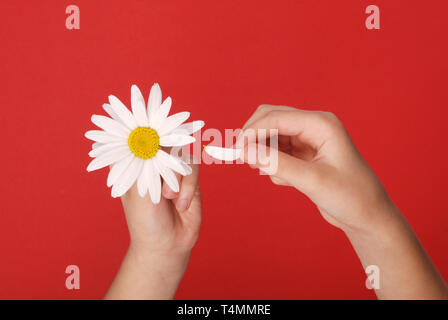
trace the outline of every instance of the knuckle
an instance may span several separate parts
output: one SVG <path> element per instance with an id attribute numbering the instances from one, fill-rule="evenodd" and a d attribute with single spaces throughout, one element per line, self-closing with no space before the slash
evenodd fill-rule
<path id="1" fill-rule="evenodd" d="M 271 181 L 272 181 L 272 183 L 276 185 L 280 185 L 281 184 L 281 180 L 273 176 L 269 176 Z"/>
<path id="2" fill-rule="evenodd" d="M 271 119 L 270 120 L 272 129 L 279 128 L 280 125 L 279 120 L 281 117 L 282 112 L 279 110 L 271 110 L 267 112 L 266 117 Z"/>
<path id="3" fill-rule="evenodd" d="M 327 128 L 332 131 L 340 131 L 342 124 L 341 122 L 335 114 L 331 112 L 326 112 L 322 111 L 318 113 L 319 120 L 323 122 Z"/>
<path id="4" fill-rule="evenodd" d="M 282 113 L 280 110 L 270 110 L 268 111 L 267 112 L 267 116 L 276 118 L 277 117 Z"/>
<path id="5" fill-rule="evenodd" d="M 258 112 L 265 112 L 270 109 L 270 106 L 266 104 L 262 104 L 258 106 L 257 109 Z"/>
<path id="6" fill-rule="evenodd" d="M 327 115 L 329 121 L 336 125 L 340 125 L 341 123 L 341 122 L 335 114 L 331 112 L 329 112 L 325 115 Z"/>

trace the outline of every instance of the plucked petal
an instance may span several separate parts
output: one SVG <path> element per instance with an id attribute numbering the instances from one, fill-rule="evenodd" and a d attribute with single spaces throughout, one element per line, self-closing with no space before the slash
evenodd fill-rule
<path id="1" fill-rule="evenodd" d="M 214 146 L 204 146 L 204 149 L 207 154 L 216 159 L 227 161 L 232 161 L 237 159 L 241 156 L 242 149 L 225 148 Z"/>

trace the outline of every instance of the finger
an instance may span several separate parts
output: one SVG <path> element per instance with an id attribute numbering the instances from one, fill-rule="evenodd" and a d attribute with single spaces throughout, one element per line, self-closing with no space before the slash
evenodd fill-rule
<path id="1" fill-rule="evenodd" d="M 168 201 L 164 201 L 164 199 L 161 199 L 160 203 L 156 204 L 152 202 L 148 193 L 143 197 L 140 196 L 138 192 L 137 184 L 134 184 L 121 198 L 122 203 L 124 208 L 126 219 L 130 228 L 132 223 L 132 225 L 137 225 L 143 221 L 147 218 L 145 213 L 151 212 L 152 213 L 166 212 L 168 209 Z"/>
<path id="2" fill-rule="evenodd" d="M 320 170 L 318 165 L 294 157 L 288 154 L 266 146 L 257 144 L 250 144 L 245 148 L 243 161 L 247 162 L 253 159 L 255 160 L 252 165 L 270 176 L 273 182 L 277 184 L 294 186 L 299 190 L 308 195 L 309 195 L 317 188 L 320 175 Z M 253 152 L 256 150 L 256 159 L 248 153 Z M 260 146 L 267 149 L 262 152 L 258 151 Z"/>
<path id="3" fill-rule="evenodd" d="M 281 110 L 288 111 L 295 110 L 295 108 L 284 106 L 279 106 L 264 104 L 258 106 L 256 110 L 251 116 L 245 123 L 242 127 L 242 128 L 236 140 L 235 146 L 238 148 L 242 148 L 244 145 L 244 130 L 250 126 L 250 125 L 264 116 L 269 112 L 275 110 Z"/>
<path id="4" fill-rule="evenodd" d="M 282 135 L 278 136 L 278 146 L 280 150 L 284 149 L 288 149 L 290 146 L 291 145 L 290 136 L 287 136 Z"/>
<path id="5" fill-rule="evenodd" d="M 252 115 L 246 122 L 243 126 L 242 129 L 243 130 L 248 127 L 254 122 L 258 120 L 264 116 L 269 112 L 275 110 L 282 110 L 287 111 L 296 110 L 296 108 L 285 106 L 277 106 L 275 105 L 261 104 Z"/>
<path id="6" fill-rule="evenodd" d="M 191 164 L 192 169 L 192 173 L 182 178 L 180 187 L 180 191 L 175 203 L 176 208 L 179 212 L 183 212 L 189 208 L 194 196 L 199 183 L 199 164 Z"/>
<path id="7" fill-rule="evenodd" d="M 325 142 L 331 134 L 334 124 L 338 122 L 336 118 L 328 113 L 316 111 L 308 111 L 297 109 L 291 110 L 277 110 L 269 111 L 260 118 L 256 120 L 247 126 L 240 137 L 247 138 L 247 144 L 254 143 L 257 137 L 260 133 L 260 128 L 269 133 L 271 129 L 278 129 L 278 136 L 300 136 L 301 140 L 317 148 Z M 246 145 L 245 140 L 242 145 Z"/>
<path id="8" fill-rule="evenodd" d="M 181 217 L 186 226 L 189 226 L 196 229 L 198 231 L 202 220 L 202 205 L 200 187 L 197 183 L 196 188 L 193 197 L 191 201 L 190 205 L 187 210 L 186 210 L 180 214 Z"/>
<path id="9" fill-rule="evenodd" d="M 290 186 L 292 185 L 288 182 L 280 178 L 278 178 L 274 176 L 270 175 L 272 176 L 269 176 L 270 180 L 276 185 L 285 186 Z"/>

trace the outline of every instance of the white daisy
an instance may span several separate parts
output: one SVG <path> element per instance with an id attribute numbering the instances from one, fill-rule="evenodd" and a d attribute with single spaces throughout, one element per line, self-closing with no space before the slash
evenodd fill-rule
<path id="1" fill-rule="evenodd" d="M 190 135 L 204 127 L 204 121 L 195 121 L 183 124 L 190 116 L 190 112 L 182 112 L 168 116 L 172 102 L 170 96 L 162 102 L 162 93 L 158 84 L 154 84 L 151 89 L 148 101 L 148 108 L 145 107 L 145 101 L 139 89 L 135 84 L 131 88 L 131 99 L 132 113 L 116 96 L 109 95 L 109 104 L 104 104 L 103 108 L 111 118 L 99 115 L 93 115 L 91 119 L 93 123 L 103 130 L 91 130 L 84 134 L 89 139 L 95 141 L 89 155 L 94 158 L 87 167 L 87 171 L 92 171 L 113 165 L 107 179 L 107 186 L 112 186 L 111 197 L 119 197 L 126 193 L 137 180 L 138 194 L 143 197 L 149 192 L 152 203 L 159 203 L 161 196 L 161 176 L 173 191 L 179 192 L 179 185 L 173 170 L 184 176 L 191 174 L 192 170 L 188 164 L 162 150 L 161 147 L 180 147 L 194 142 L 195 138 Z"/>

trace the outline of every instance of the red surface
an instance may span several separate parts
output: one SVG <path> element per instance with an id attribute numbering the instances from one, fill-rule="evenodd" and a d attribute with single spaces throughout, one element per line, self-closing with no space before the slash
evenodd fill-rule
<path id="1" fill-rule="evenodd" d="M 89 143 L 82 135 L 91 128 L 90 115 L 101 112 L 101 106 L 112 92 L 129 105 L 131 83 L 139 84 L 146 97 L 153 82 L 159 82 L 165 95 L 173 96 L 175 111 L 191 110 L 193 119 L 205 119 L 208 128 L 239 128 L 260 103 L 281 104 L 333 111 L 343 121 L 361 152 L 383 182 L 393 199 L 412 225 L 442 275 L 448 279 L 447 151 L 446 147 L 448 47 L 446 39 L 448 2 L 444 0 L 386 1 L 335 0 L 317 1 L 138 1 L 124 0 L 24 1 L 2 0 L 0 4 L 0 90 L 2 154 L 0 233 L 0 298 L 101 298 L 111 282 L 127 247 L 128 234 L 119 200 L 110 198 L 106 182 L 107 170 L 87 174 Z M 374 298 L 373 292 L 364 287 L 365 274 L 345 235 L 321 219 L 313 204 L 297 192 L 272 185 L 269 180 L 244 166 L 203 165 L 201 181 L 204 198 L 203 224 L 200 238 L 176 298 L 283 298 L 287 299 L 332 298 Z M 65 267 L 70 264 L 79 265 L 81 274 L 81 290 L 71 292 L 65 288 Z M 381 30 L 370 31 L 365 28 L 365 7 L 373 3 L 381 8 Z M 65 29 L 65 6 L 78 4 L 81 14 L 81 30 Z"/>

